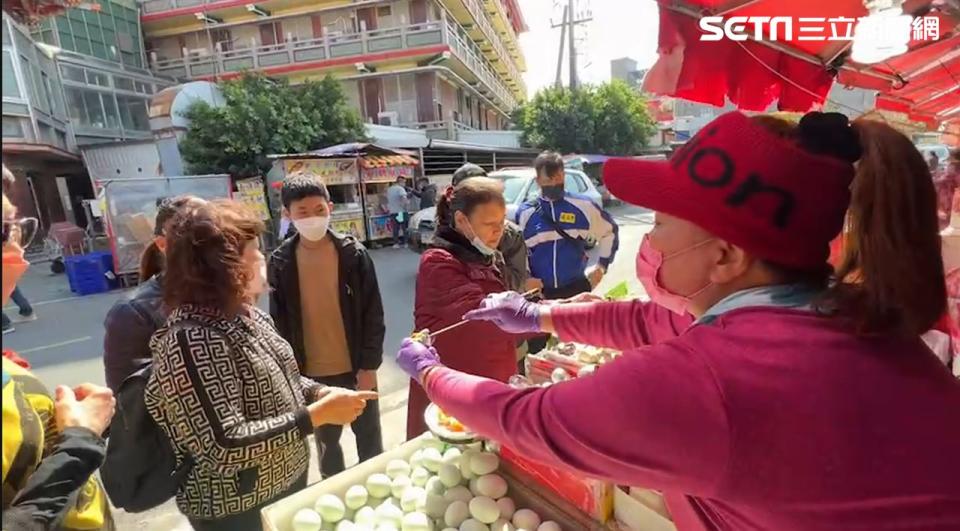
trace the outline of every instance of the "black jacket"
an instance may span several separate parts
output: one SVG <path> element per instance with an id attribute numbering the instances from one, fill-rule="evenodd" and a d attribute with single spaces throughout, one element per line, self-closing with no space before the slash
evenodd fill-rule
<path id="1" fill-rule="evenodd" d="M 361 370 L 376 370 L 382 362 L 385 327 L 383 307 L 374 265 L 365 247 L 353 237 L 329 232 L 339 256 L 340 305 L 344 328 L 354 372 Z M 302 371 L 305 365 L 305 350 L 302 325 L 301 300 L 296 252 L 301 236 L 296 234 L 282 243 L 272 254 L 269 262 L 267 275 L 270 288 L 270 313 L 279 332 L 292 346 L 296 359 Z"/>
<path id="2" fill-rule="evenodd" d="M 116 302 L 108 313 L 104 321 L 105 333 L 103 342 L 105 375 L 107 386 L 116 392 L 123 381 L 152 359 L 149 343 L 151 336 L 166 323 L 168 314 L 163 305 L 162 275 L 156 275 L 140 285 L 131 295 Z"/>

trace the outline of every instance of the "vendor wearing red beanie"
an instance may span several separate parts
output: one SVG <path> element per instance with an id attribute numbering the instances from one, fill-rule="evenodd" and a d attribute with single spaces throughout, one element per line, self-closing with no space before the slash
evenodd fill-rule
<path id="1" fill-rule="evenodd" d="M 434 350 L 407 340 L 397 357 L 401 368 L 420 380 L 432 401 L 473 430 L 531 458 L 620 484 L 662 490 L 678 529 L 846 530 L 851 529 L 960 529 L 960 385 L 919 339 L 944 312 L 946 301 L 933 187 L 921 155 L 906 137 L 880 122 L 849 121 L 836 113 L 809 113 L 796 125 L 773 118 L 730 113 L 714 120 L 668 161 L 612 160 L 603 168 L 606 185 L 620 199 L 656 210 L 656 222 L 637 255 L 637 272 L 652 301 L 538 306 L 510 293 L 491 296 L 467 318 L 491 321 L 511 332 L 551 331 L 563 340 L 623 349 L 624 355 L 590 375 L 544 388 L 520 389 L 442 367 Z M 829 245 L 846 221 L 849 227 L 843 259 L 835 272 L 828 264 Z"/>

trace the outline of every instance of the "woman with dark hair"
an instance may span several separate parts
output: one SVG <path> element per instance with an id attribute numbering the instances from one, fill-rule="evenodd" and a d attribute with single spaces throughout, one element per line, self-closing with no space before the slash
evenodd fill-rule
<path id="1" fill-rule="evenodd" d="M 246 531 L 260 528 L 260 508 L 305 486 L 309 453 L 305 440 L 318 425 L 351 423 L 363 410 L 367 400 L 376 399 L 376 393 L 320 386 L 301 377 L 290 345 L 278 335 L 268 315 L 253 304 L 266 287 L 265 260 L 258 246 L 263 223 L 240 203 L 220 200 L 178 213 L 167 230 L 167 275 L 178 280 L 164 284 L 164 303 L 172 310 L 166 324 L 152 337 L 153 371 L 145 392 L 147 410 L 170 439 L 179 461 L 190 455 L 196 462 L 176 496 L 178 505 L 197 531 L 215 530 Z"/>
<path id="2" fill-rule="evenodd" d="M 418 270 L 414 312 L 416 329 L 438 330 L 459 321 L 464 313 L 477 307 L 487 295 L 505 290 L 503 256 L 496 250 L 504 231 L 505 203 L 499 181 L 484 177 L 464 179 L 440 197 L 437 206 L 437 231 L 430 249 L 423 254 Z M 516 336 L 503 332 L 489 323 L 471 323 L 436 337 L 436 345 L 443 353 L 445 363 L 462 371 L 505 381 L 516 372 Z M 408 405 L 407 436 L 412 439 L 426 430 L 423 415 L 429 401 L 422 389 L 415 382 L 410 385 Z"/>
<path id="3" fill-rule="evenodd" d="M 613 159 L 604 166 L 604 181 L 619 199 L 656 210 L 655 226 L 642 242 L 637 258 L 637 275 L 652 300 L 542 306 L 514 294 L 496 294 L 465 317 L 518 333 L 551 332 L 563 340 L 622 349 L 624 354 L 589 376 L 543 388 L 520 389 L 443 367 L 443 354 L 407 339 L 397 363 L 425 387 L 430 399 L 474 431 L 536 460 L 621 484 L 639 485 L 663 491 L 677 529 L 764 529 L 787 530 L 860 529 L 960 529 L 960 470 L 953 456 L 960 447 L 960 385 L 919 338 L 944 314 L 946 298 L 933 186 L 924 159 L 907 137 L 880 122 L 854 121 L 835 113 L 809 113 L 795 126 L 770 118 L 728 113 L 710 123 L 667 162 Z M 842 260 L 835 273 L 828 265 L 829 244 L 847 224 Z M 670 326 L 669 316 L 687 312 L 697 320 L 680 331 Z"/>
<path id="4" fill-rule="evenodd" d="M 115 393 L 126 378 L 135 372 L 151 359 L 149 341 L 154 332 L 166 322 L 167 312 L 162 303 L 163 277 L 168 225 L 178 212 L 203 205 L 206 201 L 194 196 L 184 195 L 158 201 L 154 230 L 154 238 L 141 255 L 140 272 L 140 284 L 132 293 L 117 301 L 109 311 L 104 322 L 104 366 L 106 383 Z"/>

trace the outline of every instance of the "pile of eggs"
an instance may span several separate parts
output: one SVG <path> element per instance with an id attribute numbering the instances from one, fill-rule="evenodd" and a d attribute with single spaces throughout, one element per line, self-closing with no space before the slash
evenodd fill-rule
<path id="1" fill-rule="evenodd" d="M 499 456 L 478 449 L 449 446 L 432 437 L 406 461 L 398 459 L 389 461 L 385 473 L 371 474 L 363 485 L 352 485 L 342 498 L 332 494 L 323 495 L 317 500 L 313 509 L 305 508 L 295 514 L 291 526 L 292 531 L 559 531 L 561 527 L 554 521 L 542 521 L 537 513 L 529 509 L 517 509 L 513 500 L 507 496 L 508 486 L 506 480 L 495 472 L 499 469 Z"/>

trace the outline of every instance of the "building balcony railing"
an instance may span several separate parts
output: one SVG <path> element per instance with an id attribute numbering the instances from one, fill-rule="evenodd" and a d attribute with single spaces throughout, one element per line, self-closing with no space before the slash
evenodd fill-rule
<path id="1" fill-rule="evenodd" d="M 156 13 L 175 9 L 191 7 L 212 3 L 215 3 L 221 0 L 147 0 L 140 3 L 141 9 L 143 13 Z"/>
<path id="2" fill-rule="evenodd" d="M 480 0 L 461 0 L 475 21 L 480 30 L 505 65 L 511 78 L 515 80 L 522 92 L 526 94 L 526 87 L 524 83 L 523 78 L 512 57 L 506 50 L 501 37 L 493 27 Z"/>
<path id="3" fill-rule="evenodd" d="M 154 53 L 151 61 L 153 69 L 156 73 L 180 79 L 189 79 L 236 73 L 243 71 L 385 52 L 389 51 L 443 44 L 447 44 L 455 57 L 465 64 L 509 113 L 518 102 L 483 57 L 458 34 L 456 27 L 448 22 L 437 21 L 425 23 L 339 36 L 329 36 L 308 40 L 290 41 L 275 45 L 256 46 L 226 50 L 217 49 L 209 55 L 190 55 L 186 57 L 171 59 L 156 58 Z"/>

